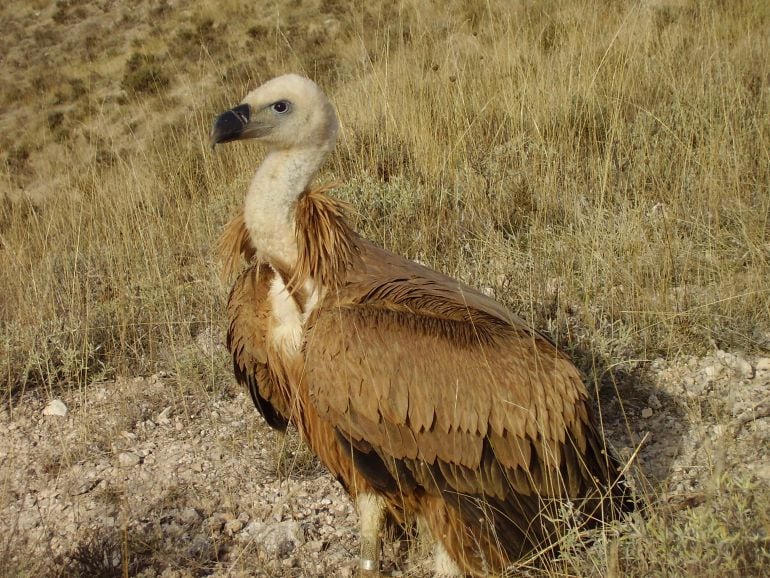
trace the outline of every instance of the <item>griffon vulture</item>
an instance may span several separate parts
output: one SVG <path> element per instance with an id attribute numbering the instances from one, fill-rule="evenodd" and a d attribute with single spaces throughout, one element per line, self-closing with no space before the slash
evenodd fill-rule
<path id="1" fill-rule="evenodd" d="M 592 525 L 633 507 L 619 468 L 595 426 L 586 388 L 572 362 L 554 344 L 488 296 L 454 279 L 378 247 L 357 235 L 345 221 L 345 205 L 310 185 L 336 141 L 338 122 L 334 109 L 318 86 L 307 78 L 291 74 L 272 79 L 247 95 L 240 105 L 218 117 L 210 135 L 212 145 L 240 139 L 258 139 L 268 150 L 249 186 L 242 215 L 231 223 L 224 237 L 224 248 L 256 258 L 235 284 L 229 300 L 229 342 L 237 378 L 248 385 L 256 405 L 271 426 L 282 428 L 292 421 L 321 460 L 355 497 L 361 520 L 362 570 L 377 572 L 378 532 L 385 512 L 417 518 L 436 541 L 436 573 L 446 576 L 479 575 L 497 572 L 531 554 L 553 551 L 560 531 L 572 524 Z"/>

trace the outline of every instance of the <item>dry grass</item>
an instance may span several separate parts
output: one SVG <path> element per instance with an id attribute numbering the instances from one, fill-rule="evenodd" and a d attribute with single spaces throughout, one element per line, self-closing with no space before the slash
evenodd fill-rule
<path id="1" fill-rule="evenodd" d="M 338 0 L 294 3 L 282 10 L 231 0 L 176 5 L 138 0 L 116 9 L 103 2 L 9 2 L 1 9 L 0 182 L 0 391 L 8 404 L 27 387 L 86 387 L 97 379 L 168 368 L 207 392 L 227 378 L 227 364 L 221 351 L 198 356 L 195 339 L 223 327 L 223 293 L 211 252 L 218 230 L 237 207 L 259 152 L 244 144 L 211 155 L 205 140 L 213 116 L 261 80 L 290 69 L 304 72 L 328 88 L 344 127 L 339 148 L 321 178 L 346 182 L 337 192 L 355 204 L 359 230 L 387 247 L 484 287 L 572 350 L 589 352 L 603 366 L 713 347 L 759 352 L 770 348 L 770 68 L 770 5 L 763 1 L 539 2 L 366 3 Z M 728 518 L 752 501 L 752 512 L 770 511 L 770 495 L 738 486 L 708 502 L 726 517 L 694 513 L 666 517 L 655 512 L 620 541 L 619 556 L 628 575 L 749 575 L 740 562 L 758 533 L 734 527 Z M 752 562 L 768 567 L 766 542 Z M 610 563 L 604 548 L 595 562 L 600 570 Z"/>

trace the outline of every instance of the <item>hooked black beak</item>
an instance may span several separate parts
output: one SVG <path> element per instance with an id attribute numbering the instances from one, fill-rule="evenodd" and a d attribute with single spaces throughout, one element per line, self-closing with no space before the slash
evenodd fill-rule
<path id="1" fill-rule="evenodd" d="M 217 144 L 224 143 L 244 138 L 244 131 L 250 119 L 250 108 L 248 104 L 242 104 L 218 116 L 212 128 L 210 135 L 210 141 L 212 148 Z"/>

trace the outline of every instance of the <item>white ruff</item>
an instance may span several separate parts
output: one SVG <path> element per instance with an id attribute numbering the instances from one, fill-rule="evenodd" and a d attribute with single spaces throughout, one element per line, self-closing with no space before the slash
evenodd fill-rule
<path id="1" fill-rule="evenodd" d="M 274 347 L 288 355 L 299 354 L 302 338 L 304 319 L 294 298 L 290 295 L 277 271 L 275 277 L 270 287 L 268 296 L 270 300 L 274 325 L 270 334 Z"/>

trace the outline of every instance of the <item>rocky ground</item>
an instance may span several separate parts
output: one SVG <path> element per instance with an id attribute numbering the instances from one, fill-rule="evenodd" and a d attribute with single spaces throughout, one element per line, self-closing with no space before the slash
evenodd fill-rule
<path id="1" fill-rule="evenodd" d="M 28 393 L 0 412 L 0 552 L 9 563 L 4 574 L 122 576 L 126 560 L 131 576 L 251 575 L 264 576 L 353 576 L 357 547 L 355 511 L 337 483 L 307 454 L 293 435 L 279 437 L 264 425 L 245 394 L 232 384 L 216 394 L 186 391 L 173 374 L 161 373 L 152 376 L 118 380 L 65 394 L 56 405 L 42 390 Z M 642 488 L 653 488 L 658 498 L 697 505 L 697 496 L 724 473 L 740 471 L 770 485 L 770 358 L 750 359 L 719 351 L 712 356 L 653 361 L 643 373 L 618 383 L 626 416 L 605 386 L 602 395 L 608 435 L 626 457 L 638 450 L 636 473 Z M 396 542 L 383 553 L 388 575 L 424 576 L 425 560 Z"/>

